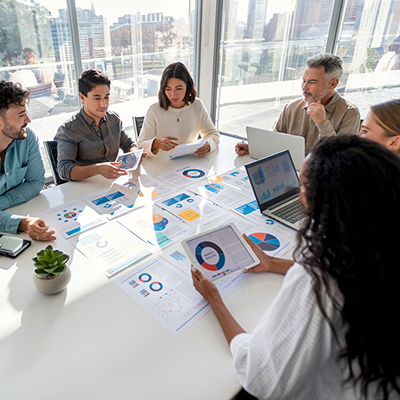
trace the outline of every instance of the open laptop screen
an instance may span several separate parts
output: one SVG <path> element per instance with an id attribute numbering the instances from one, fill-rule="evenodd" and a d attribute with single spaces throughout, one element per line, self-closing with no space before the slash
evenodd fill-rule
<path id="1" fill-rule="evenodd" d="M 250 181 L 256 198 L 261 211 L 272 205 L 288 198 L 293 195 L 299 193 L 299 181 L 289 150 L 286 150 L 245 165 L 247 172 Z"/>

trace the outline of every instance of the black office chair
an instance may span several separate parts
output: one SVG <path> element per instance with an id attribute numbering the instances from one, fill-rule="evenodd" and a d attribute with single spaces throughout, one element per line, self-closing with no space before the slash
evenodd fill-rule
<path id="1" fill-rule="evenodd" d="M 135 136 L 135 141 L 137 141 L 139 137 L 143 124 L 144 120 L 144 117 L 132 117 Z"/>
<path id="2" fill-rule="evenodd" d="M 62 179 L 61 179 L 58 173 L 57 168 L 57 142 L 53 141 L 44 141 L 44 146 L 46 153 L 50 166 L 53 177 L 56 185 L 58 185 L 68 182 Z"/>

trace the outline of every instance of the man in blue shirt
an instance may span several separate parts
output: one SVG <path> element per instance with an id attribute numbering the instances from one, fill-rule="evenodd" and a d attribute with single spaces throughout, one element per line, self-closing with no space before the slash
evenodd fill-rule
<path id="1" fill-rule="evenodd" d="M 39 141 L 33 131 L 26 127 L 30 121 L 26 109 L 26 102 L 30 95 L 18 84 L 4 81 L 0 81 L 0 158 L 1 162 L 0 175 L 0 232 L 16 233 L 20 231 L 27 232 L 33 240 L 54 240 L 54 231 L 50 231 L 44 220 L 31 217 L 26 217 L 5 212 L 3 210 L 27 201 L 37 195 L 43 187 L 44 181 L 44 167 L 39 148 Z"/>

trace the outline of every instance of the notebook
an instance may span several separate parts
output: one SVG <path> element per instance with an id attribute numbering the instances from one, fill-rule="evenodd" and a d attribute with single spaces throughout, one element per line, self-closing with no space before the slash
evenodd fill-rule
<path id="1" fill-rule="evenodd" d="M 294 229 L 298 230 L 304 217 L 302 213 L 303 207 L 300 201 L 299 196 L 300 189 L 299 180 L 290 152 L 287 149 L 277 153 L 247 164 L 245 166 L 248 176 L 260 210 L 263 214 L 280 222 Z"/>
<path id="2" fill-rule="evenodd" d="M 259 159 L 286 149 L 288 149 L 293 159 L 296 170 L 300 170 L 303 161 L 305 157 L 305 139 L 301 136 L 294 135 L 256 128 L 247 126 L 246 131 L 248 142 L 250 158 Z"/>

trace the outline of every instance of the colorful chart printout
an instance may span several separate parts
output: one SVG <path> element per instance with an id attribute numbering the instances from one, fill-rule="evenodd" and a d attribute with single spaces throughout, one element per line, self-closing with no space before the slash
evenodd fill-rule
<path id="1" fill-rule="evenodd" d="M 138 198 L 125 193 L 113 185 L 111 188 L 94 192 L 82 197 L 84 201 L 88 203 L 97 213 L 106 215 L 108 219 L 112 219 L 131 211 L 135 208 L 141 207 L 143 205 L 138 204 L 136 200 Z"/>
<path id="2" fill-rule="evenodd" d="M 117 221 L 125 227 L 151 246 L 157 249 L 161 249 L 176 242 L 193 233 L 193 228 L 186 224 L 171 214 L 154 205 L 155 206 L 146 206 L 125 216 Z"/>
<path id="3" fill-rule="evenodd" d="M 76 200 L 50 209 L 43 212 L 42 213 L 45 220 L 60 233 L 61 233 L 63 237 L 68 238 L 93 228 L 106 222 L 107 220 L 103 217 L 99 216 L 94 210 L 87 206 L 79 200 Z"/>
<path id="4" fill-rule="evenodd" d="M 172 333 L 177 336 L 183 333 L 200 319 L 211 309 L 209 304 L 204 299 L 194 288 L 191 276 L 183 272 L 165 260 L 152 258 L 142 263 L 137 271 L 128 270 L 119 276 L 113 281 L 132 299 L 142 307 L 156 320 Z M 242 273 L 227 278 L 220 282 L 217 282 L 217 286 L 223 298 L 232 292 L 250 277 Z M 186 269 L 190 270 L 190 263 Z M 180 242 L 175 246 L 181 246 Z"/>
<path id="5" fill-rule="evenodd" d="M 205 178 L 208 174 L 208 170 L 202 167 L 192 166 L 187 166 L 175 170 L 158 176 L 160 178 L 166 181 L 171 184 L 181 188 L 193 183 L 194 180 L 199 180 Z"/>
<path id="6" fill-rule="evenodd" d="M 179 192 L 172 197 L 168 197 L 157 202 L 156 204 L 182 220 L 192 225 L 200 226 L 225 214 L 224 210 L 205 199 L 188 191 Z"/>
<path id="7" fill-rule="evenodd" d="M 89 259 L 97 268 L 101 268 L 108 278 L 128 267 L 148 257 L 151 253 L 145 244 L 129 231 L 115 221 L 112 221 L 108 223 L 88 232 L 82 234 L 71 239 L 71 243 Z"/>

